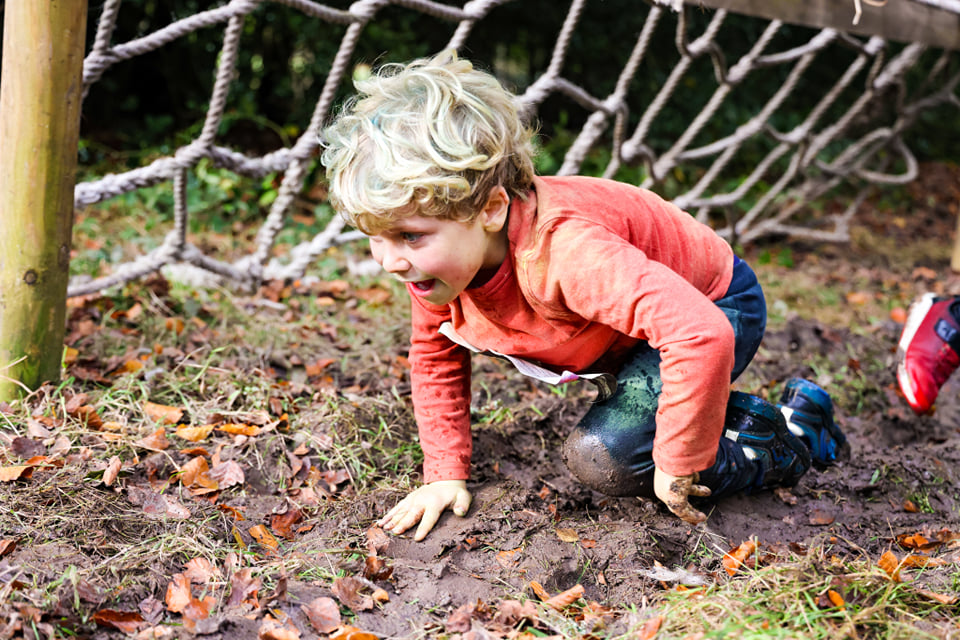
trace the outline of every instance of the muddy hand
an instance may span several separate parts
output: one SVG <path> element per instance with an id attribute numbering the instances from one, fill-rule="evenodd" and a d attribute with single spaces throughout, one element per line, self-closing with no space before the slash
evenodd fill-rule
<path id="1" fill-rule="evenodd" d="M 465 516 L 473 498 L 466 488 L 466 482 L 462 480 L 449 480 L 430 483 L 415 490 L 385 514 L 377 523 L 392 534 L 401 534 L 419 522 L 414 538 L 415 542 L 423 540 L 436 523 L 443 511 L 451 507 L 456 516 Z"/>
<path id="2" fill-rule="evenodd" d="M 706 515 L 693 507 L 689 502 L 689 495 L 703 497 L 708 496 L 712 493 L 708 487 L 694 483 L 700 479 L 697 474 L 675 477 L 664 472 L 657 468 L 654 474 L 654 491 L 658 498 L 665 503 L 669 510 L 683 520 L 691 524 L 698 524 L 703 522 L 707 519 Z"/>

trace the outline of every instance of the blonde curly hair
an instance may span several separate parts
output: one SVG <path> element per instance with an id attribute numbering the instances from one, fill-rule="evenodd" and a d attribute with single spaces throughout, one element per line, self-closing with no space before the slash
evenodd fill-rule
<path id="1" fill-rule="evenodd" d="M 511 197 L 525 198 L 533 180 L 534 131 L 521 120 L 513 96 L 491 74 L 475 69 L 469 61 L 460 59 L 451 50 L 432 57 L 416 60 L 405 65 L 388 63 L 367 79 L 355 81 L 358 94 L 349 100 L 321 135 L 322 163 L 326 169 L 331 204 L 351 225 L 372 236 L 412 213 L 469 222 L 478 214 L 494 187 L 503 186 Z"/>

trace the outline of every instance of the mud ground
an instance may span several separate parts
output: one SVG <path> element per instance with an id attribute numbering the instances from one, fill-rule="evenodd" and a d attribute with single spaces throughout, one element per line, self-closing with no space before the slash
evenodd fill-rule
<path id="1" fill-rule="evenodd" d="M 654 501 L 603 496 L 579 486 L 559 457 L 563 440 L 587 408 L 594 391 L 573 384 L 562 394 L 547 392 L 493 360 L 475 359 L 474 406 L 511 408 L 513 417 L 477 424 L 474 434 L 473 506 L 465 518 L 446 514 L 423 543 L 392 536 L 377 544 L 377 554 L 390 568 L 389 575 L 375 581 L 390 598 L 349 620 L 355 627 L 384 638 L 424 637 L 443 632 L 457 608 L 473 605 L 494 607 L 505 598 L 532 597 L 529 585 L 534 580 L 551 594 L 582 584 L 585 599 L 610 607 L 655 602 L 667 584 L 722 581 L 721 556 L 746 540 L 755 539 L 769 553 L 800 553 L 825 545 L 842 556 L 876 559 L 887 549 L 899 550 L 897 536 L 960 529 L 960 374 L 943 387 L 934 415 L 915 416 L 898 395 L 894 378 L 895 348 L 901 326 L 890 309 L 926 290 L 960 294 L 960 277 L 949 271 L 949 252 L 957 216 L 956 172 L 933 176 L 943 196 L 934 206 L 910 210 L 908 219 L 870 209 L 857 219 L 850 246 L 814 247 L 791 242 L 746 248 L 744 254 L 770 286 L 768 304 L 776 315 L 757 356 L 735 388 L 772 399 L 781 384 L 794 375 L 813 379 L 833 394 L 837 420 L 851 443 L 851 458 L 827 470 L 811 470 L 790 492 L 766 492 L 730 498 L 708 506 L 709 519 L 703 526 L 689 527 Z M 0 532 L 0 538 L 17 534 L 22 544 L 0 562 L 0 588 L 15 581 L 41 586 L 75 567 L 96 568 L 100 576 L 118 575 L 118 584 L 102 584 L 89 595 L 74 589 L 64 594 L 63 611 L 74 611 L 87 598 L 90 612 L 104 603 L 136 610 L 152 599 L 162 601 L 172 572 L 181 570 L 185 550 L 145 566 L 97 565 L 96 551 L 57 543 L 77 532 L 58 532 Z M 404 495 L 387 489 L 355 495 L 348 491 L 315 511 L 290 552 L 298 558 L 311 555 L 326 568 L 346 576 L 362 575 L 375 519 Z M 307 637 L 315 637 L 299 605 L 332 593 L 329 582 L 287 575 L 274 563 L 270 598 L 261 594 L 264 607 L 287 613 Z M 129 499 L 100 491 L 91 503 L 102 517 L 84 520 L 92 547 L 121 536 L 150 538 L 150 524 L 128 530 Z M 248 522 L 260 522 L 282 509 L 285 501 L 279 489 L 250 477 L 241 497 Z M 222 615 L 202 637 L 239 639 L 258 638 L 259 616 Z M 193 512 L 211 518 L 211 537 L 230 539 L 231 522 L 198 501 Z M 124 638 L 118 631 L 76 622 L 83 638 Z M 68 509 L 59 495 L 35 509 Z M 372 396 L 388 392 L 391 381 L 367 387 Z M 610 624 L 627 629 L 630 616 L 621 616 Z M 261 452 L 282 461 L 284 450 Z M 413 437 L 412 423 L 398 436 Z M 327 549 L 351 549 L 359 553 L 343 554 Z M 930 589 L 950 589 L 951 585 L 929 584 Z M 110 601 L 112 587 L 124 596 Z M 52 622 L 56 611 L 37 618 Z M 107 504 L 122 505 L 111 516 Z M 827 300 L 822 292 L 840 292 Z"/>

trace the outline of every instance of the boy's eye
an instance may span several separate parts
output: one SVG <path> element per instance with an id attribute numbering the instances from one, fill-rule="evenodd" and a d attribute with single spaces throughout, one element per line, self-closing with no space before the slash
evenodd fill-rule
<path id="1" fill-rule="evenodd" d="M 421 233 L 411 232 L 404 232 L 400 234 L 401 239 L 405 242 L 411 243 L 416 241 L 425 235 Z"/>

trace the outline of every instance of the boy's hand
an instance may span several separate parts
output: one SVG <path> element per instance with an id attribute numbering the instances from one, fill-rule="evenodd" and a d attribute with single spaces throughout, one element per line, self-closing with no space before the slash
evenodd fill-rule
<path id="1" fill-rule="evenodd" d="M 448 480 L 429 483 L 415 490 L 391 509 L 378 521 L 378 525 L 395 534 L 400 534 L 419 522 L 414 538 L 415 541 L 421 541 L 433 527 L 441 514 L 446 508 L 451 507 L 456 516 L 465 516 L 473 498 L 467 490 L 465 480 Z"/>
<path id="2" fill-rule="evenodd" d="M 666 504 L 669 510 L 681 519 L 691 524 L 698 524 L 703 522 L 707 519 L 706 515 L 693 507 L 689 502 L 689 495 L 703 497 L 711 495 L 711 491 L 708 487 L 693 483 L 699 480 L 698 474 L 694 474 L 686 476 L 674 477 L 656 468 L 654 474 L 654 491 L 657 497 Z"/>

